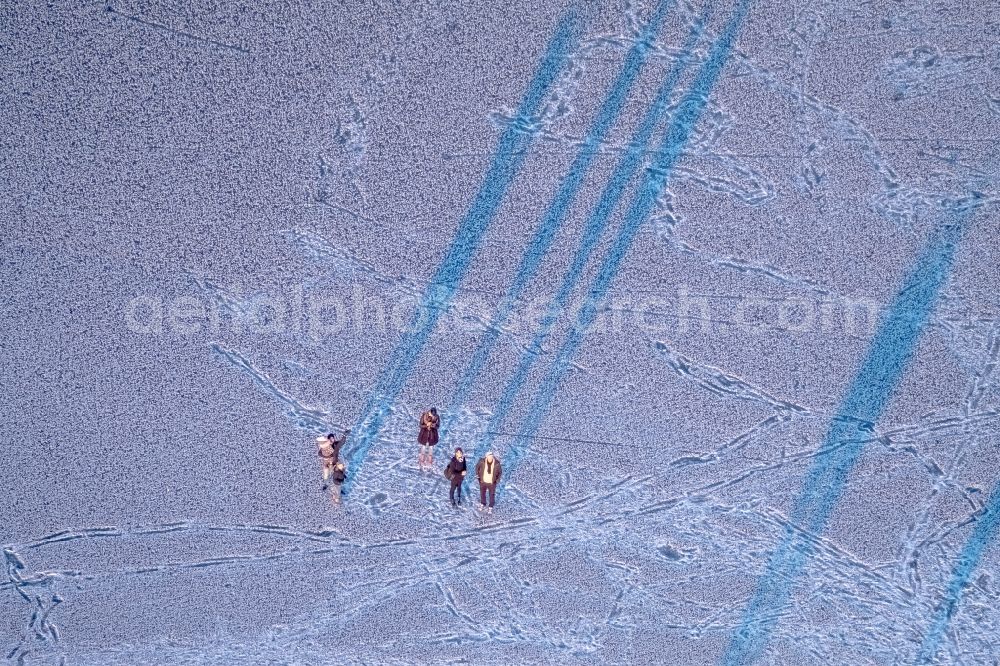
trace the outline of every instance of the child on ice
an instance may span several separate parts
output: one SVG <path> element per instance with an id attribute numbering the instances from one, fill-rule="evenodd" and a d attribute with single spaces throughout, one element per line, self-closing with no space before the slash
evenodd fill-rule
<path id="1" fill-rule="evenodd" d="M 332 495 L 335 502 L 340 503 L 342 496 L 342 486 L 346 479 L 346 467 L 344 462 L 338 462 L 334 467 L 331 476 L 333 487 Z"/>

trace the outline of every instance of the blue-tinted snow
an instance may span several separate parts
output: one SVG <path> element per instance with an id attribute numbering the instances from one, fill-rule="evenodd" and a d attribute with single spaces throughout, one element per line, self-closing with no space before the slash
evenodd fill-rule
<path id="1" fill-rule="evenodd" d="M 0 445 L 0 658 L 23 664 L 506 663 L 719 663 L 727 659 L 782 664 L 994 663 L 1000 631 L 1000 492 L 1000 301 L 1000 238 L 996 204 L 1000 125 L 1000 13 L 992 3 L 751 2 L 722 61 L 717 46 L 742 2 L 460 3 L 169 3 L 116 1 L 101 3 L 17 3 L 4 8 L 2 233 L 0 237 Z M 875 424 L 842 413 L 886 314 L 938 235 L 959 217 L 963 226 L 930 309 Z M 548 336 L 536 337 L 609 183 L 670 72 L 681 71 L 670 109 L 645 151 L 647 166 L 673 122 L 677 160 L 631 176 Z M 492 517 L 449 506 L 442 468 L 453 445 L 475 450 L 487 440 L 499 457 L 516 456 Z M 437 274 L 463 224 L 496 159 L 510 182 L 484 226 L 453 293 L 443 298 Z M 358 433 L 347 448 L 354 486 L 340 506 L 321 490 L 314 437 L 322 430 L 371 424 L 365 406 L 386 404 L 381 427 Z M 495 316 L 561 186 L 569 181 L 574 192 L 549 245 L 506 316 Z M 657 11 L 666 17 L 608 131 L 593 131 L 624 65 Z M 404 331 L 429 301 L 439 316 L 392 396 L 372 395 L 384 373 L 403 367 Z M 601 271 L 643 186 L 665 182 L 609 282 Z M 416 421 L 433 404 L 450 427 L 430 473 L 416 468 Z M 564 58 L 529 119 L 518 112 L 561 27 L 572 24 Z M 587 290 L 606 291 L 585 334 L 572 330 Z M 831 465 L 842 487 L 808 487 L 811 471 Z M 465 391 L 469 365 L 484 338 L 495 347 Z M 594 154 L 578 185 L 565 179 L 584 150 Z M 822 519 L 806 525 L 801 506 L 822 495 Z M 525 154 L 496 155 L 511 131 Z M 782 570 L 782 543 L 805 549 Z M 719 79 L 688 94 L 715 61 Z M 514 396 L 501 420 L 492 417 L 505 390 Z M 525 358 L 530 361 L 515 392 L 507 387 Z M 559 357 L 554 390 L 538 393 Z"/>

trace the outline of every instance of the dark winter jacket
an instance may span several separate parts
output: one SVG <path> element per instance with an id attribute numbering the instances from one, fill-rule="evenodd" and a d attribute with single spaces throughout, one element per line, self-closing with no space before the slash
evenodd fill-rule
<path id="1" fill-rule="evenodd" d="M 499 459 L 494 456 L 492 464 L 495 468 L 493 471 L 493 483 L 495 484 L 499 483 L 501 477 L 502 469 Z M 485 458 L 483 458 L 476 464 L 476 475 L 480 483 L 483 484 L 483 476 L 487 462 Z"/>
<path id="2" fill-rule="evenodd" d="M 466 459 L 459 460 L 453 456 L 448 465 L 449 473 L 449 477 L 453 485 L 454 484 L 460 484 L 463 478 L 462 474 L 467 471 L 467 466 Z"/>
<path id="3" fill-rule="evenodd" d="M 418 437 L 418 443 L 422 445 L 436 445 L 439 440 L 439 434 L 438 430 L 440 425 L 440 417 L 429 412 L 425 412 L 421 417 L 421 428 Z"/>

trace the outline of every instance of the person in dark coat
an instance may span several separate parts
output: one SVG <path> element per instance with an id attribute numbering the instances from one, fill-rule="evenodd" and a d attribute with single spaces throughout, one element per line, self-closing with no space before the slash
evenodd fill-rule
<path id="1" fill-rule="evenodd" d="M 500 461 L 496 459 L 492 452 L 488 452 L 485 457 L 478 462 L 476 466 L 476 473 L 480 486 L 480 509 L 487 509 L 491 514 L 495 503 L 495 495 L 496 487 L 501 478 L 502 470 Z M 489 496 L 489 503 L 487 508 L 487 493 Z"/>
<path id="2" fill-rule="evenodd" d="M 346 466 L 344 462 L 338 462 L 334 467 L 331 475 L 331 479 L 333 486 L 333 490 L 332 492 L 334 501 L 338 503 L 341 501 L 342 493 L 342 486 L 346 479 Z"/>
<path id="3" fill-rule="evenodd" d="M 420 431 L 418 437 L 418 442 L 420 446 L 420 450 L 418 458 L 418 464 L 421 468 L 433 466 L 433 447 L 439 442 L 439 432 L 440 420 L 436 408 L 432 408 L 421 415 L 420 422 Z"/>
<path id="4" fill-rule="evenodd" d="M 449 462 L 445 471 L 446 476 L 450 481 L 450 488 L 449 495 L 452 506 L 461 505 L 462 484 L 467 472 L 467 466 L 462 448 L 456 448 L 455 453 Z"/>

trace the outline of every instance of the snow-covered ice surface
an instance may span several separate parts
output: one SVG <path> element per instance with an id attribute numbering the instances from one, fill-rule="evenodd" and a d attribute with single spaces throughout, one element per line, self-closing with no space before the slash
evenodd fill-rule
<path id="1" fill-rule="evenodd" d="M 265 3 L 108 1 L 4 4 L 0 290 L 0 545 L 0 657 L 19 664 L 538 663 L 996 664 L 1000 650 L 1000 374 L 1000 240 L 996 182 L 1000 152 L 1000 6 L 993 2 L 722 0 L 711 2 L 420 2 Z M 494 515 L 451 506 L 441 470 L 454 445 L 479 454 L 488 446 L 508 465 Z M 315 435 L 348 426 L 349 492 L 339 506 L 321 489 Z M 416 419 L 436 404 L 447 427 L 431 472 L 417 469 Z M 554 297 L 566 307 L 546 321 Z"/>

